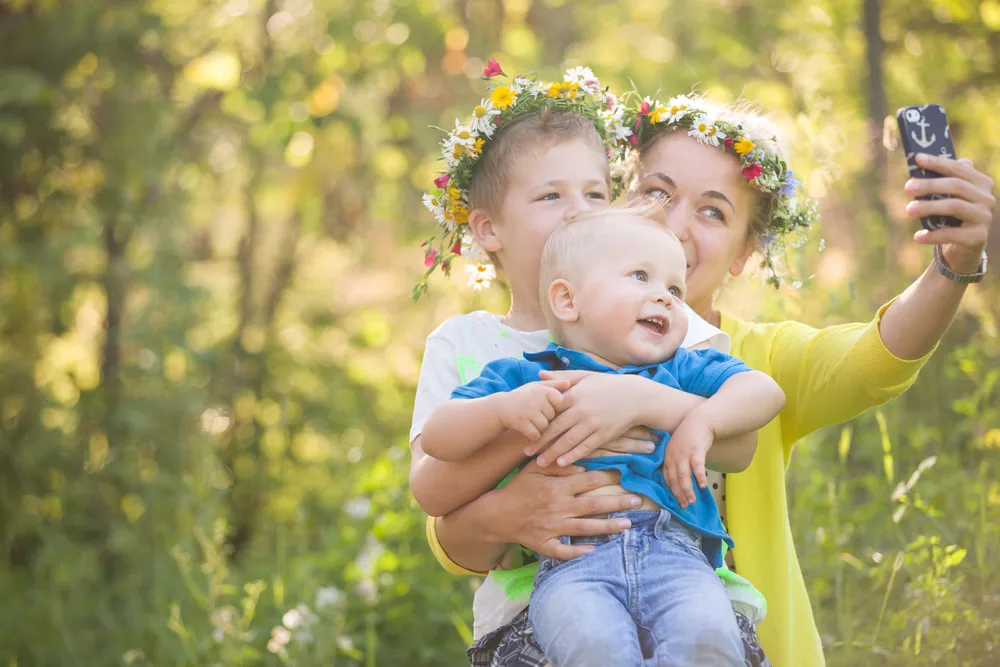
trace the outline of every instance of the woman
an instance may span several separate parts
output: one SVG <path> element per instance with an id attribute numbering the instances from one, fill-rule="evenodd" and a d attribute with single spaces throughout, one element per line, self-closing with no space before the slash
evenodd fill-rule
<path id="1" fill-rule="evenodd" d="M 678 97 L 666 106 L 649 100 L 634 110 L 637 160 L 629 187 L 637 195 L 668 198 L 664 222 L 681 240 L 688 260 L 688 305 L 732 338 L 732 354 L 778 381 L 789 400 L 780 417 L 760 431 L 756 457 L 746 472 L 718 479 L 722 512 L 737 546 L 732 565 L 768 599 L 768 619 L 759 629 L 761 644 L 774 666 L 823 664 L 822 650 L 792 542 L 784 485 L 784 469 L 796 441 L 817 429 L 852 418 L 906 390 L 951 323 L 967 285 L 985 266 L 984 250 L 995 204 L 992 179 L 974 169 L 970 161 L 922 155 L 917 164 L 942 174 L 944 178 L 908 181 L 907 195 L 951 195 L 948 199 L 909 202 L 909 216 L 951 215 L 963 221 L 962 227 L 916 232 L 915 242 L 938 246 L 933 263 L 906 291 L 879 309 L 871 321 L 817 330 L 797 322 L 755 323 L 741 321 L 718 311 L 713 300 L 728 275 L 740 275 L 754 251 L 762 252 L 768 265 L 776 234 L 795 231 L 795 220 L 788 211 L 778 212 L 776 188 L 757 188 L 760 171 L 748 167 L 760 160 L 780 161 L 780 148 L 767 140 L 773 129 L 758 116 Z M 557 537 L 595 533 L 603 526 L 588 516 L 588 500 L 574 494 L 615 481 L 596 473 L 583 474 L 531 464 L 503 487 L 428 525 L 429 539 L 440 561 L 453 572 L 482 572 L 494 568 L 510 542 L 558 558 L 571 557 Z M 474 664 L 545 665 L 522 614 L 484 638 L 469 652 Z M 694 136 L 699 117 L 738 133 L 739 137 Z M 707 114 L 688 114 L 686 104 L 707 110 Z M 750 650 L 754 648 L 753 632 L 748 632 Z M 585 402 L 580 383 L 578 400 Z"/>

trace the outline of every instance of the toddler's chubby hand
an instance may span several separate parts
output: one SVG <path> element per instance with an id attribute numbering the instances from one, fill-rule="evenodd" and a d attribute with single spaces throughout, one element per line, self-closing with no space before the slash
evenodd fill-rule
<path id="1" fill-rule="evenodd" d="M 635 385 L 637 378 L 632 376 L 582 371 L 542 371 L 541 378 L 548 381 L 565 380 L 573 384 L 563 395 L 564 402 L 562 411 L 550 424 L 539 441 L 525 449 L 525 454 L 529 456 L 541 452 L 537 459 L 538 465 L 545 466 L 555 461 L 559 466 L 568 466 L 605 445 L 619 438 L 634 426 L 635 410 L 629 399 L 635 394 L 628 390 Z"/>
<path id="2" fill-rule="evenodd" d="M 531 382 L 510 392 L 503 394 L 499 418 L 505 428 L 519 432 L 532 441 L 537 441 L 552 419 L 563 409 L 563 391 L 569 387 L 570 383 L 564 380 Z"/>
<path id="3" fill-rule="evenodd" d="M 663 472 L 666 484 L 677 500 L 682 509 L 695 502 L 696 498 L 692 483 L 692 472 L 700 488 L 707 488 L 707 480 L 705 464 L 707 453 L 714 442 L 715 436 L 707 421 L 689 417 L 680 424 L 667 443 L 663 466 Z"/>

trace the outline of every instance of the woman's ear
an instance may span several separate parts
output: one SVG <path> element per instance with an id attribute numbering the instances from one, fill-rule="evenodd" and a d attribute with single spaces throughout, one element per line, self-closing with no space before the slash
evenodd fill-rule
<path id="1" fill-rule="evenodd" d="M 747 262 L 754 251 L 756 247 L 756 240 L 752 234 L 749 234 L 739 254 L 733 259 L 728 272 L 735 277 L 740 275 L 743 271 Z"/>
<path id="2" fill-rule="evenodd" d="M 562 322 L 576 322 L 579 318 L 579 313 L 575 305 L 575 297 L 572 284 L 564 279 L 556 279 L 550 285 L 547 291 L 547 295 L 549 307 L 556 319 Z"/>
<path id="3" fill-rule="evenodd" d="M 493 220 L 485 209 L 478 208 L 470 211 L 468 223 L 473 237 L 478 245 L 488 252 L 496 253 L 503 249 L 502 242 L 495 232 Z"/>

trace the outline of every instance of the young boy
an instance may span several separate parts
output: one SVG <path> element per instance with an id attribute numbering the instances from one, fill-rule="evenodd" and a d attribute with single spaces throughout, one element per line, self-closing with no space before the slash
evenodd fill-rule
<path id="1" fill-rule="evenodd" d="M 583 460 L 585 467 L 619 469 L 622 488 L 644 496 L 643 510 L 625 513 L 634 526 L 624 534 L 586 541 L 600 546 L 590 554 L 567 562 L 541 560 L 528 613 L 538 640 L 555 667 L 635 665 L 652 656 L 660 664 L 697 665 L 744 665 L 744 646 L 725 590 L 714 569 L 722 564 L 722 540 L 732 546 L 703 478 L 705 458 L 715 438 L 730 437 L 762 427 L 777 415 L 784 403 L 783 393 L 770 378 L 717 351 L 680 349 L 688 328 L 683 302 L 686 261 L 678 239 L 638 211 L 616 208 L 587 214 L 558 228 L 547 241 L 541 262 L 540 305 L 555 341 L 542 352 L 490 362 L 478 378 L 453 392 L 454 399 L 440 406 L 423 427 L 422 446 L 427 454 L 441 460 L 463 460 L 510 428 L 537 442 L 563 408 L 563 395 L 553 382 L 539 382 L 544 371 L 579 370 L 618 375 L 637 375 L 667 386 L 709 398 L 685 418 L 673 439 L 663 431 L 653 453 L 598 457 Z M 592 453 L 602 442 L 586 441 L 558 458 L 564 465 Z M 698 489 L 686 499 L 684 485 L 697 470 Z M 642 423 L 662 430 L 662 415 L 646 414 Z"/>

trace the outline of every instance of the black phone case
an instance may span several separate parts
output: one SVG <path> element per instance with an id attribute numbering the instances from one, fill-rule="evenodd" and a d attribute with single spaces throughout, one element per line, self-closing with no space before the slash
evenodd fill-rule
<path id="1" fill-rule="evenodd" d="M 904 149 L 910 174 L 914 178 L 935 178 L 942 177 L 939 173 L 921 168 L 915 163 L 915 153 L 923 153 L 941 155 L 954 159 L 955 154 L 945 110 L 938 104 L 904 107 L 899 109 L 896 114 L 901 143 Z M 924 228 L 930 230 L 961 225 L 961 221 L 951 216 L 935 215 L 921 218 L 921 223 Z M 916 198 L 920 200 L 935 200 L 948 197 L 944 195 L 924 195 Z"/>

